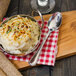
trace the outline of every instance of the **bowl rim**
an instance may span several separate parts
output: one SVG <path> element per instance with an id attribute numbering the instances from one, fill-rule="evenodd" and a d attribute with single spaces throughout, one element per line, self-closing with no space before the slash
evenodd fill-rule
<path id="1" fill-rule="evenodd" d="M 9 52 L 5 51 L 3 51 L 8 53 L 8 54 L 15 55 L 17 56 L 18 55 L 18 58 L 19 57 L 26 56 L 27 55 L 35 51 L 39 45 L 41 38 L 41 28 L 38 22 L 31 16 L 24 14 L 19 14 L 11 16 L 2 22 L 1 23 L 2 26 L 4 24 L 13 18 L 18 16 L 18 15 L 22 17 L 26 17 L 32 20 L 33 21 L 37 22 L 37 23 L 39 27 L 39 33 L 40 33 L 38 41 L 36 44 L 37 45 L 33 45 L 35 46 L 29 51 L 25 51 L 24 53 L 21 53 L 20 56 L 19 55 L 20 54 L 13 54 L 12 54 L 8 51 Z M 22 54 L 22 56 L 21 55 Z"/>

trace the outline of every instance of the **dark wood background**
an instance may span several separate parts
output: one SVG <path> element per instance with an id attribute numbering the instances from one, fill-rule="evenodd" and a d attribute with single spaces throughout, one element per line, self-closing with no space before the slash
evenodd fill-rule
<path id="1" fill-rule="evenodd" d="M 52 76 L 50 75 L 55 76 L 76 76 L 76 55 L 71 57 L 66 58 L 56 61 L 56 63 L 54 67 L 55 68 L 53 68 L 49 66 L 45 66 L 39 65 L 41 66 L 34 67 L 30 69 L 25 69 L 21 71 L 20 71 L 23 75 L 24 76 Z M 27 14 L 31 14 L 32 8 L 31 10 L 30 1 L 32 0 L 11 0 L 11 2 L 8 9 L 6 16 L 7 17 L 18 14 L 23 14 L 21 13 Z M 76 10 L 76 0 L 55 0 L 56 2 L 55 8 L 49 13 L 53 13 L 57 11 L 64 12 L 65 11 L 69 11 Z"/>

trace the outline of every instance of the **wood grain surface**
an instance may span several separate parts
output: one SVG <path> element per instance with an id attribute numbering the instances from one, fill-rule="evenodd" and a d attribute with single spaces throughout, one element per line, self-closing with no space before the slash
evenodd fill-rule
<path id="1" fill-rule="evenodd" d="M 69 12 L 63 12 L 62 15 L 63 19 L 62 17 L 62 24 L 59 30 L 58 44 L 58 53 L 56 58 L 59 59 L 74 55 L 76 54 L 76 33 L 75 35 L 76 29 L 76 11 L 71 11 Z M 18 69 L 20 69 L 26 67 L 30 67 L 28 63 L 27 62 L 13 61 L 12 59 L 12 63 L 14 63 Z M 43 16 L 44 20 L 48 20 L 51 15 L 50 13 L 49 15 L 45 15 Z M 35 17 L 36 20 L 39 20 L 39 17 Z"/>

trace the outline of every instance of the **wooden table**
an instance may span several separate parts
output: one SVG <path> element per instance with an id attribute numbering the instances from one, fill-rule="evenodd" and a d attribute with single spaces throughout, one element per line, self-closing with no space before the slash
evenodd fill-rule
<path id="1" fill-rule="evenodd" d="M 76 56 L 71 56 L 73 57 L 70 57 L 56 61 L 56 63 L 55 67 L 54 67 L 52 72 L 52 76 L 76 76 Z M 6 16 L 9 16 L 17 14 L 22 14 L 23 13 L 28 14 L 29 13 L 30 15 L 31 11 L 30 0 L 11 0 L 11 2 L 7 13 Z M 53 69 L 49 66 L 41 66 L 42 65 L 29 69 L 25 70 L 25 69 L 20 72 L 24 75 L 23 76 L 27 75 L 25 76 L 50 76 L 51 74 L 51 69 Z M 54 10 L 50 12 L 53 13 L 57 11 L 65 11 L 76 10 L 76 0 L 56 0 L 56 5 Z"/>

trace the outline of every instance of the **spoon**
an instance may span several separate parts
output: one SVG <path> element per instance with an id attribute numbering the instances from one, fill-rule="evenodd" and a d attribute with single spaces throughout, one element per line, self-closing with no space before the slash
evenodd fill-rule
<path id="1" fill-rule="evenodd" d="M 32 58 L 30 59 L 29 64 L 32 66 L 36 65 L 38 59 L 44 44 L 46 40 L 50 34 L 51 32 L 56 30 L 60 27 L 62 20 L 62 16 L 60 12 L 57 12 L 55 13 L 50 17 L 48 21 L 48 25 L 49 31 L 45 38 L 44 38 L 42 43 L 35 54 L 34 54 Z"/>

